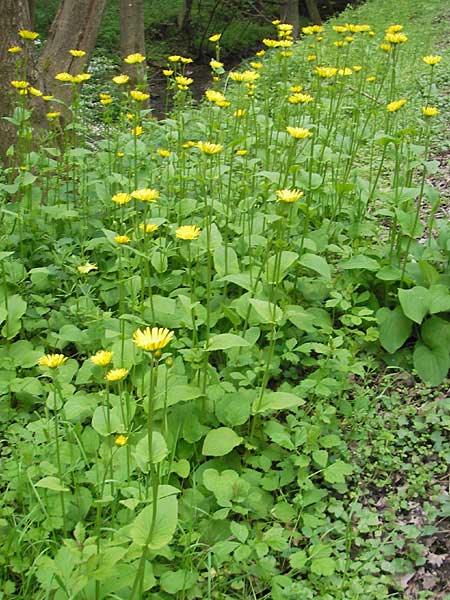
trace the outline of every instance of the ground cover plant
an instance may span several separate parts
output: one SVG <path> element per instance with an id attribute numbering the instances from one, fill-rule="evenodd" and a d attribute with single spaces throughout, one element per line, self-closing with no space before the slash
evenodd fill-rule
<path id="1" fill-rule="evenodd" d="M 2 423 L 0 525 L 2 534 L 0 598 L 73 599 L 309 599 L 448 598 L 449 438 L 450 295 L 449 286 L 450 227 L 435 184 L 439 165 L 430 152 L 446 122 L 436 81 L 444 83 L 448 49 L 434 44 L 449 28 L 443 0 L 432 0 L 423 15 L 411 0 L 375 0 L 323 26 L 305 27 L 300 44 L 291 43 L 289 26 L 278 22 L 254 59 L 229 73 L 221 63 L 219 35 L 210 38 L 212 85 L 199 107 L 190 98 L 189 57 L 171 55 L 164 70 L 173 111 L 163 122 L 152 118 L 147 91 L 118 73 L 98 97 L 96 128 L 85 126 L 86 101 L 78 86 L 91 75 L 58 75 L 72 90 L 71 121 L 63 125 L 68 108 L 27 85 L 22 70 L 30 31 L 23 32 L 16 81 L 17 107 L 11 120 L 19 133 L 0 181 L 2 232 L 0 311 L 1 330 L 0 407 Z M 49 131 L 37 147 L 31 107 L 36 100 L 48 103 Z M 127 59 L 139 66 L 140 54 Z"/>

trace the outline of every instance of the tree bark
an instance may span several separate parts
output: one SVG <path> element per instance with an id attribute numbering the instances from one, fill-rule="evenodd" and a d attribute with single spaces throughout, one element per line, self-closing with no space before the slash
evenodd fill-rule
<path id="1" fill-rule="evenodd" d="M 282 5 L 281 10 L 280 18 L 282 22 L 292 24 L 293 28 L 292 34 L 294 38 L 297 38 L 299 29 L 299 4 L 298 0 L 285 0 Z"/>
<path id="2" fill-rule="evenodd" d="M 144 0 L 120 0 L 120 35 L 121 53 L 123 58 L 131 54 L 139 53 L 145 56 L 145 35 L 144 12 Z M 141 63 L 128 65 L 127 63 L 123 63 L 123 72 L 130 76 L 131 84 L 146 83 L 146 61 Z"/>
<path id="3" fill-rule="evenodd" d="M 305 2 L 308 14 L 311 21 L 315 24 L 321 25 L 322 21 L 320 13 L 317 4 L 317 0 L 305 0 Z"/>
<path id="4" fill-rule="evenodd" d="M 14 143 L 16 138 L 16 128 L 2 117 L 11 116 L 17 103 L 17 95 L 11 85 L 11 80 L 20 79 L 29 81 L 33 86 L 40 87 L 40 83 L 38 79 L 35 66 L 34 42 L 22 39 L 17 35 L 20 29 L 31 29 L 31 23 L 30 6 L 28 0 L 1 0 L 0 8 L 0 68 L 0 157 L 4 158 L 10 145 Z M 37 99 L 35 112 L 37 118 L 43 115 L 42 100 Z M 10 54 L 7 49 L 14 46 L 20 46 L 22 50 L 21 54 Z"/>
<path id="5" fill-rule="evenodd" d="M 185 31 L 189 29 L 190 17 L 193 4 L 193 0 L 182 0 L 182 2 L 177 21 L 178 21 L 178 27 L 179 31 Z"/>
<path id="6" fill-rule="evenodd" d="M 62 85 L 55 81 L 54 76 L 60 72 L 68 72 L 73 75 L 80 74 L 88 63 L 96 42 L 98 32 L 107 0 L 61 0 L 60 6 L 50 29 L 49 34 L 39 61 L 39 67 L 43 75 L 46 90 L 53 93 L 68 104 L 71 98 L 71 87 L 67 85 Z M 74 57 L 68 52 L 73 49 L 86 51 L 85 57 Z"/>

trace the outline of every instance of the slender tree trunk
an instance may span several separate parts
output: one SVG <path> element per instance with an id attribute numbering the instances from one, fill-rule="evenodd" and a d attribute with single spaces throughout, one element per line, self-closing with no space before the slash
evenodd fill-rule
<path id="1" fill-rule="evenodd" d="M 178 15 L 178 30 L 183 31 L 189 29 L 190 19 L 191 12 L 193 4 L 193 0 L 182 0 L 180 11 Z"/>
<path id="2" fill-rule="evenodd" d="M 26 80 L 36 87 L 40 87 L 35 66 L 34 43 L 28 40 L 23 40 L 17 35 L 20 29 L 32 29 L 31 23 L 30 6 L 28 0 L 0 0 L 0 7 L 0 127 L 0 157 L 4 158 L 8 147 L 15 142 L 15 127 L 7 121 L 3 117 L 12 115 L 14 108 L 17 104 L 17 94 L 10 84 L 11 80 L 17 79 Z M 43 115 L 42 100 L 37 99 L 35 105 L 35 112 L 37 120 Z M 23 49 L 20 54 L 13 54 L 8 52 L 9 47 L 19 46 Z"/>
<path id="3" fill-rule="evenodd" d="M 145 56 L 145 35 L 144 12 L 144 0 L 120 0 L 120 41 L 122 58 L 132 54 L 139 53 Z M 129 75 L 130 79 L 133 84 L 146 82 L 146 61 L 129 65 L 123 62 L 123 72 Z"/>
<path id="4" fill-rule="evenodd" d="M 312 22 L 319 25 L 322 24 L 322 21 L 320 13 L 318 8 L 317 1 L 318 0 L 305 0 L 305 2 L 309 17 Z"/>
<path id="5" fill-rule="evenodd" d="M 284 0 L 284 1 L 281 7 L 281 11 L 280 18 L 282 22 L 292 24 L 293 28 L 292 34 L 295 39 L 298 35 L 299 25 L 299 4 L 298 0 Z"/>
<path id="6" fill-rule="evenodd" d="M 68 72 L 73 75 L 80 74 L 88 63 L 96 42 L 98 32 L 107 0 L 61 0 L 60 6 L 50 29 L 48 37 L 39 61 L 39 67 L 43 74 L 46 90 L 52 92 L 66 103 L 70 102 L 71 86 L 57 84 L 54 78 L 58 72 Z M 85 57 L 74 57 L 68 52 L 73 49 L 86 51 Z"/>

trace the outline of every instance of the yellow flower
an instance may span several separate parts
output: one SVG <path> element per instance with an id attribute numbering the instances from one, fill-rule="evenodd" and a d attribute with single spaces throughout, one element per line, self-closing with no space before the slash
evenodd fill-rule
<path id="1" fill-rule="evenodd" d="M 263 49 L 259 51 L 254 54 L 258 57 L 263 57 L 265 54 L 265 50 Z"/>
<path id="2" fill-rule="evenodd" d="M 287 58 L 291 57 L 293 54 L 293 52 L 291 51 L 282 51 L 280 54 L 282 57 Z"/>
<path id="3" fill-rule="evenodd" d="M 28 89 L 19 89 L 18 92 L 18 94 L 24 96 L 24 95 L 28 95 Z"/>
<path id="4" fill-rule="evenodd" d="M 268 38 L 264 38 L 262 41 L 262 43 L 266 46 L 270 48 L 275 48 L 279 47 L 279 40 L 275 40 Z"/>
<path id="5" fill-rule="evenodd" d="M 116 155 L 119 158 L 123 158 L 125 156 L 124 152 L 117 152 Z"/>
<path id="6" fill-rule="evenodd" d="M 141 92 L 141 91 L 136 90 L 132 90 L 129 95 L 133 98 L 132 99 L 138 102 L 143 102 L 149 99 L 150 95 L 151 94 Z"/>
<path id="7" fill-rule="evenodd" d="M 74 76 L 72 81 L 77 84 L 80 83 L 82 83 L 89 80 L 92 76 L 91 74 L 85 73 L 81 73 L 79 74 Z"/>
<path id="8" fill-rule="evenodd" d="M 316 74 L 324 78 L 329 78 L 335 76 L 337 73 L 337 68 L 333 67 L 316 67 Z"/>
<path id="9" fill-rule="evenodd" d="M 168 61 L 171 62 L 180 62 L 181 60 L 181 56 L 179 55 L 170 55 L 172 56 L 168 56 Z"/>
<path id="10" fill-rule="evenodd" d="M 40 97 L 43 95 L 41 91 L 31 86 L 28 88 L 28 92 L 32 95 L 36 97 Z"/>
<path id="11" fill-rule="evenodd" d="M 98 270 L 97 264 L 87 262 L 87 263 L 83 265 L 79 265 L 77 268 L 78 272 L 85 274 L 89 273 L 91 271 Z"/>
<path id="12" fill-rule="evenodd" d="M 286 48 L 288 48 L 292 46 L 293 45 L 293 41 L 289 40 L 279 40 L 277 44 L 277 47 Z"/>
<path id="13" fill-rule="evenodd" d="M 143 223 L 139 225 L 139 227 L 143 232 L 148 234 L 153 233 L 157 230 L 159 226 L 155 224 L 151 223 Z"/>
<path id="14" fill-rule="evenodd" d="M 127 83 L 129 80 L 129 76 L 124 74 L 122 74 L 112 78 L 112 80 L 115 84 L 119 85 L 123 85 Z"/>
<path id="15" fill-rule="evenodd" d="M 145 188 L 136 190 L 131 193 L 131 197 L 137 200 L 144 202 L 154 202 L 158 199 L 160 194 L 158 190 L 149 188 Z"/>
<path id="16" fill-rule="evenodd" d="M 439 115 L 439 110 L 437 107 L 427 106 L 423 106 L 422 108 L 422 112 L 425 117 L 432 117 L 437 115 L 438 113 Z"/>
<path id="17" fill-rule="evenodd" d="M 288 101 L 293 104 L 302 103 L 308 103 L 313 101 L 315 99 L 309 94 L 300 93 L 296 93 L 288 97 Z"/>
<path id="18" fill-rule="evenodd" d="M 205 95 L 208 101 L 215 103 L 225 101 L 225 97 L 221 92 L 214 90 L 209 90 L 209 89 L 205 91 Z"/>
<path id="19" fill-rule="evenodd" d="M 27 88 L 29 84 L 27 81 L 19 80 L 13 80 L 10 82 L 13 87 L 17 89 L 25 89 Z"/>
<path id="20" fill-rule="evenodd" d="M 41 357 L 38 361 L 38 365 L 42 367 L 57 368 L 61 366 L 68 358 L 61 354 L 46 354 Z"/>
<path id="21" fill-rule="evenodd" d="M 74 83 L 73 82 L 73 77 L 70 73 L 66 72 L 63 72 L 56 74 L 54 78 L 59 81 L 62 82 Z"/>
<path id="22" fill-rule="evenodd" d="M 273 25 L 277 26 L 282 22 L 278 19 L 274 20 L 272 22 Z"/>
<path id="23" fill-rule="evenodd" d="M 129 193 L 120 192 L 112 196 L 112 201 L 117 204 L 119 205 L 123 205 L 128 203 L 131 201 L 132 197 Z"/>
<path id="24" fill-rule="evenodd" d="M 113 99 L 110 94 L 106 93 L 100 93 L 99 95 L 100 99 L 100 103 L 105 106 L 111 104 L 113 101 Z"/>
<path id="25" fill-rule="evenodd" d="M 129 236 L 125 235 L 119 235 L 119 234 L 114 237 L 114 241 L 119 244 L 126 244 L 131 241 L 131 238 Z"/>
<path id="26" fill-rule="evenodd" d="M 355 39 L 351 36 L 346 36 L 345 39 L 346 42 L 349 43 L 353 42 L 354 40 Z"/>
<path id="27" fill-rule="evenodd" d="M 311 131 L 309 129 L 301 127 L 295 127 L 289 126 L 285 129 L 290 135 L 296 139 L 304 139 L 312 135 Z"/>
<path id="28" fill-rule="evenodd" d="M 332 29 L 338 33 L 343 33 L 349 31 L 349 26 L 347 25 L 334 25 L 333 24 Z"/>
<path id="29" fill-rule="evenodd" d="M 44 101 L 50 101 L 54 99 L 54 96 L 52 95 L 46 95 L 42 96 L 42 98 Z"/>
<path id="30" fill-rule="evenodd" d="M 135 53 L 127 56 L 123 59 L 125 63 L 130 64 L 136 64 L 141 63 L 145 61 L 145 56 L 139 53 Z"/>
<path id="31" fill-rule="evenodd" d="M 333 44 L 334 46 L 339 47 L 345 47 L 347 44 L 347 42 L 343 40 L 338 40 L 340 41 L 334 41 Z"/>
<path id="32" fill-rule="evenodd" d="M 136 136 L 138 136 L 142 134 L 143 132 L 143 128 L 141 126 L 137 126 L 133 128 L 132 127 L 131 133 Z"/>
<path id="33" fill-rule="evenodd" d="M 82 50 L 72 49 L 68 51 L 72 56 L 77 57 L 82 57 L 86 55 L 86 52 Z"/>
<path id="34" fill-rule="evenodd" d="M 211 59 L 209 64 L 213 70 L 219 70 L 223 68 L 224 64 L 224 63 L 221 62 L 214 59 Z"/>
<path id="35" fill-rule="evenodd" d="M 242 72 L 231 72 L 229 76 L 233 81 L 240 82 L 251 83 L 257 80 L 261 75 L 255 71 L 250 70 L 246 70 Z"/>
<path id="36" fill-rule="evenodd" d="M 210 155 L 216 154 L 222 151 L 224 147 L 220 144 L 215 144 L 215 143 L 199 141 L 196 145 L 203 153 Z"/>
<path id="37" fill-rule="evenodd" d="M 175 79 L 176 83 L 180 86 L 184 86 L 186 87 L 192 84 L 193 83 L 193 79 L 188 77 L 183 76 L 179 75 L 181 76 L 176 76 Z"/>
<path id="38" fill-rule="evenodd" d="M 61 113 L 62 112 L 56 111 L 54 112 L 48 112 L 46 115 L 49 120 L 52 120 L 57 118 L 60 117 Z"/>
<path id="39" fill-rule="evenodd" d="M 105 379 L 109 382 L 115 382 L 120 381 L 126 377 L 128 373 L 128 370 L 124 368 L 116 368 L 118 369 L 113 369 L 109 370 L 105 376 Z"/>
<path id="40" fill-rule="evenodd" d="M 394 25 L 390 25 L 385 31 L 385 33 L 397 33 L 403 30 L 403 25 L 399 24 L 392 24 Z"/>
<path id="41" fill-rule="evenodd" d="M 260 62 L 255 61 L 251 61 L 253 62 L 250 62 L 250 66 L 254 69 L 260 69 L 264 67 L 264 64 Z"/>
<path id="42" fill-rule="evenodd" d="M 218 42 L 221 38 L 222 33 L 219 33 L 212 35 L 208 38 L 209 40 L 210 41 L 214 43 L 214 42 Z"/>
<path id="43" fill-rule="evenodd" d="M 22 48 L 18 46 L 14 46 L 9 48 L 8 47 L 8 52 L 12 54 L 17 54 L 21 52 L 22 52 Z"/>
<path id="44" fill-rule="evenodd" d="M 385 36 L 385 41 L 392 44 L 400 44 L 405 43 L 408 39 L 406 35 L 402 33 L 395 33 L 387 32 Z"/>
<path id="45" fill-rule="evenodd" d="M 440 63 L 442 59 L 442 56 L 436 55 L 427 55 L 422 58 L 423 62 L 431 66 L 433 66 Z"/>
<path id="46" fill-rule="evenodd" d="M 183 143 L 182 147 L 187 149 L 192 148 L 197 146 L 197 142 L 195 142 L 190 140 L 184 143 Z"/>
<path id="47" fill-rule="evenodd" d="M 117 436 L 116 437 L 114 441 L 115 445 L 122 447 L 122 446 L 126 445 L 126 444 L 128 440 L 128 436 L 126 436 L 122 434 L 121 434 Z"/>
<path id="48" fill-rule="evenodd" d="M 171 153 L 169 150 L 160 148 L 158 149 L 157 150 L 157 154 L 162 157 L 165 158 L 166 158 L 170 157 Z"/>
<path id="49" fill-rule="evenodd" d="M 112 351 L 102 350 L 98 350 L 94 355 L 90 357 L 91 362 L 96 365 L 104 367 L 108 365 L 111 361 L 113 356 L 113 352 Z"/>
<path id="50" fill-rule="evenodd" d="M 302 92 L 303 88 L 304 87 L 300 85 L 290 86 L 290 91 L 293 93 L 298 93 Z"/>
<path id="51" fill-rule="evenodd" d="M 352 70 L 355 72 L 358 72 L 362 70 L 362 66 L 358 65 L 354 65 L 356 66 L 352 66 Z"/>
<path id="52" fill-rule="evenodd" d="M 168 345 L 174 336 L 174 332 L 166 328 L 147 327 L 143 330 L 137 329 L 133 334 L 133 342 L 141 349 L 147 351 L 154 352 L 163 348 Z"/>
<path id="53" fill-rule="evenodd" d="M 351 68 L 347 67 L 339 69 L 338 70 L 338 74 L 344 76 L 348 76 L 352 74 L 353 72 Z"/>
<path id="54" fill-rule="evenodd" d="M 247 154 L 249 152 L 245 149 L 240 149 L 236 150 L 236 155 L 241 156 L 243 156 Z"/>
<path id="55" fill-rule="evenodd" d="M 234 117 L 240 118 L 244 116 L 246 116 L 245 115 L 247 111 L 244 109 L 237 109 L 233 114 Z"/>
<path id="56" fill-rule="evenodd" d="M 194 240 L 198 238 L 201 232 L 200 228 L 195 225 L 185 225 L 180 227 L 176 230 L 175 234 L 178 239 L 185 240 Z"/>
<path id="57" fill-rule="evenodd" d="M 323 26 L 317 25 L 311 25 L 313 26 L 308 26 L 302 27 L 302 32 L 306 35 L 312 35 L 316 33 L 320 33 L 324 30 Z"/>
<path id="58" fill-rule="evenodd" d="M 388 112 L 395 112 L 397 111 L 405 105 L 407 101 L 406 99 L 398 99 L 400 100 L 393 101 L 388 104 L 386 108 Z"/>
<path id="59" fill-rule="evenodd" d="M 180 61 L 184 64 L 188 64 L 193 62 L 193 59 L 189 57 L 185 57 L 181 56 L 180 59 Z"/>
<path id="60" fill-rule="evenodd" d="M 32 40 L 32 41 L 38 38 L 39 37 L 39 33 L 28 30 L 23 29 L 18 31 L 18 33 L 21 38 L 27 40 Z"/>
<path id="61" fill-rule="evenodd" d="M 317 56 L 313 54 L 314 55 L 309 55 L 305 58 L 307 58 L 307 61 L 311 62 L 316 60 L 317 58 Z"/>
<path id="62" fill-rule="evenodd" d="M 167 77 L 171 76 L 174 72 L 172 69 L 163 69 L 162 71 L 163 75 Z"/>
<path id="63" fill-rule="evenodd" d="M 367 83 L 368 82 L 373 82 L 377 80 L 376 76 L 370 76 L 366 78 Z"/>
<path id="64" fill-rule="evenodd" d="M 380 49 L 384 51 L 385 52 L 391 52 L 393 49 L 392 45 L 388 43 L 383 43 L 379 45 Z"/>
<path id="65" fill-rule="evenodd" d="M 304 192 L 297 189 L 283 189 L 276 191 L 277 201 L 285 203 L 292 203 L 296 201 L 301 198 L 304 194 Z"/>
<path id="66" fill-rule="evenodd" d="M 368 35 L 372 37 L 376 35 L 375 32 L 376 31 L 372 31 L 372 30 L 368 32 Z"/>

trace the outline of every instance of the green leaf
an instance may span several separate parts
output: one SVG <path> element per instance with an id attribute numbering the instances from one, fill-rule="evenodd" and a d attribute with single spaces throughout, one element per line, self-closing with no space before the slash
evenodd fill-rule
<path id="1" fill-rule="evenodd" d="M 304 253 L 299 262 L 304 266 L 318 273 L 327 279 L 331 279 L 331 268 L 325 259 L 321 256 L 309 253 Z"/>
<path id="2" fill-rule="evenodd" d="M 48 476 L 39 480 L 34 486 L 37 487 L 47 489 L 54 491 L 63 492 L 69 492 L 70 490 L 62 484 L 59 478 L 52 476 Z"/>
<path id="3" fill-rule="evenodd" d="M 311 571 L 318 575 L 327 577 L 331 576 L 334 572 L 337 566 L 335 559 L 328 557 L 324 557 L 322 558 L 316 558 L 311 561 Z"/>
<path id="4" fill-rule="evenodd" d="M 347 260 L 340 263 L 340 267 L 345 270 L 362 269 L 362 270 L 377 271 L 379 270 L 379 265 L 376 260 L 371 258 L 364 255 L 356 255 Z"/>
<path id="5" fill-rule="evenodd" d="M 430 302 L 430 295 L 428 289 L 421 286 L 416 286 L 408 290 L 399 289 L 398 294 L 399 300 L 404 313 L 408 318 L 417 323 L 420 324 L 428 311 Z"/>
<path id="6" fill-rule="evenodd" d="M 272 284 L 277 284 L 284 278 L 288 270 L 295 262 L 298 258 L 298 253 L 287 251 L 282 251 L 279 255 L 277 254 L 269 258 L 267 262 L 266 273 L 267 283 Z"/>
<path id="7" fill-rule="evenodd" d="M 290 555 L 289 557 L 289 561 L 290 565 L 293 569 L 302 569 L 305 565 L 308 559 L 307 560 L 307 555 L 305 551 L 303 550 L 298 550 Z"/>
<path id="8" fill-rule="evenodd" d="M 18 295 L 13 295 L 8 298 L 7 307 L 7 315 L 6 322 L 2 329 L 2 334 L 8 339 L 14 338 L 21 329 L 21 318 L 24 314 L 28 304 Z M 6 302 L 2 305 L 6 308 Z"/>
<path id="9" fill-rule="evenodd" d="M 196 583 L 198 576 L 197 572 L 184 569 L 180 569 L 175 571 L 167 571 L 160 577 L 159 582 L 162 590 L 171 595 L 175 595 L 183 590 L 185 591 L 192 587 Z"/>
<path id="10" fill-rule="evenodd" d="M 345 477 L 349 475 L 353 472 L 353 468 L 348 464 L 340 460 L 336 461 L 324 469 L 323 474 L 326 481 L 330 483 L 345 483 Z"/>
<path id="11" fill-rule="evenodd" d="M 401 347 L 411 334 L 412 330 L 412 322 L 404 314 L 400 306 L 397 306 L 393 311 L 385 307 L 380 309 L 376 314 L 379 324 L 380 342 L 383 348 L 388 352 L 392 354 Z"/>
<path id="12" fill-rule="evenodd" d="M 210 338 L 208 347 L 205 349 L 208 351 L 223 350 L 227 350 L 232 348 L 245 347 L 249 347 L 250 345 L 248 341 L 238 335 L 232 334 L 218 334 Z"/>
<path id="13" fill-rule="evenodd" d="M 414 366 L 421 380 L 432 386 L 437 386 L 446 378 L 450 367 L 450 357 L 448 349 L 441 347 L 430 348 L 418 340 L 415 346 L 413 357 Z"/>
<path id="14" fill-rule="evenodd" d="M 223 456 L 231 452 L 234 448 L 242 443 L 243 438 L 239 436 L 231 429 L 227 427 L 220 427 L 220 428 L 209 431 L 205 438 L 202 450 L 202 454 L 206 456 Z"/>
<path id="15" fill-rule="evenodd" d="M 148 436 L 146 435 L 141 438 L 132 454 L 135 459 L 137 464 L 141 471 L 147 473 L 149 470 L 149 459 Z M 168 448 L 165 440 L 162 434 L 154 430 L 151 437 L 152 439 L 152 464 L 156 464 L 162 461 L 168 454 Z"/>
<path id="16" fill-rule="evenodd" d="M 178 385 L 174 385 L 168 389 L 166 407 L 172 406 L 181 402 L 186 402 L 203 396 L 203 392 L 197 386 L 186 384 L 180 384 Z M 155 410 L 164 408 L 164 393 L 158 395 L 155 401 Z"/>
<path id="17" fill-rule="evenodd" d="M 253 404 L 253 414 L 269 411 L 275 411 L 296 408 L 305 404 L 305 400 L 294 394 L 286 392 L 279 392 L 265 391 L 261 403 L 257 397 Z"/>
<path id="18" fill-rule="evenodd" d="M 434 314 L 442 312 L 450 311 L 450 292 L 447 286 L 439 284 L 434 284 L 429 289 L 429 310 L 430 314 Z"/>
<path id="19" fill-rule="evenodd" d="M 431 349 L 440 347 L 445 349 L 450 352 L 450 322 L 447 321 L 439 317 L 433 316 L 425 321 L 422 325 L 420 331 L 421 340 Z"/>
<path id="20" fill-rule="evenodd" d="M 254 298 L 249 300 L 249 302 L 252 306 L 257 316 L 257 323 L 275 323 L 279 322 L 282 318 L 283 314 L 280 308 L 274 304 L 268 301 L 255 299 Z"/>
<path id="21" fill-rule="evenodd" d="M 225 246 L 221 246 L 215 249 L 214 256 L 214 266 L 216 271 L 220 277 L 230 274 L 236 274 L 240 273 L 240 271 L 237 254 L 232 247 L 228 246 L 227 249 L 227 253 L 225 256 Z"/>
<path id="22" fill-rule="evenodd" d="M 129 531 L 133 542 L 139 546 L 147 546 L 151 550 L 158 550 L 170 543 L 177 527 L 178 517 L 178 502 L 175 495 L 159 497 L 157 501 L 156 516 L 153 524 L 153 502 L 143 509 L 131 524 Z"/>

